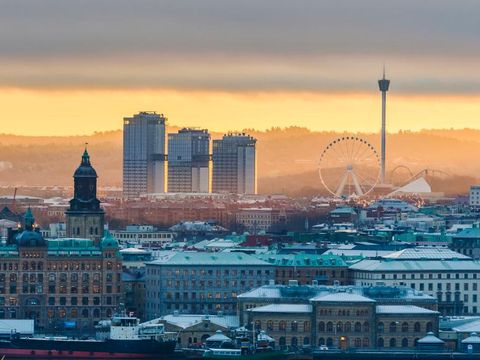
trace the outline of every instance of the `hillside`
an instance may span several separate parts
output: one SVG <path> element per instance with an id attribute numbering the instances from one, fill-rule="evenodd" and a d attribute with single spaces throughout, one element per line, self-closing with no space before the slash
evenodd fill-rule
<path id="1" fill-rule="evenodd" d="M 122 131 L 111 131 L 84 136 L 56 137 L 30 137 L 0 134 L 0 185 L 70 185 L 72 173 L 78 164 L 85 142 L 88 142 L 92 160 L 99 174 L 101 186 L 120 186 L 122 170 Z M 305 128 L 291 127 L 286 129 L 274 128 L 266 131 L 244 130 L 258 139 L 258 158 L 259 192 L 299 191 L 310 186 L 314 189 L 320 186 L 316 172 L 319 155 L 326 145 L 335 138 L 347 134 L 328 132 L 312 132 Z M 480 130 L 464 129 L 460 130 L 423 130 L 419 132 L 402 132 L 388 135 L 388 165 L 391 170 L 398 165 L 406 165 L 414 172 L 427 168 L 439 169 L 456 176 L 461 185 L 458 189 L 464 189 L 467 183 L 480 177 L 480 162 L 478 158 L 480 143 Z M 366 139 L 379 149 L 379 134 L 355 134 Z M 219 138 L 221 133 L 212 133 L 212 138 Z M 169 128 L 168 131 L 176 131 L 178 128 Z"/>

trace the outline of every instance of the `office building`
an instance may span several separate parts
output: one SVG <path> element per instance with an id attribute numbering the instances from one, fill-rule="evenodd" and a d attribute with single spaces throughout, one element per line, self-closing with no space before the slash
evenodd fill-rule
<path id="1" fill-rule="evenodd" d="M 212 192 L 217 193 L 252 194 L 256 194 L 256 139 L 245 134 L 226 134 L 222 139 L 213 141 L 213 163 Z"/>
<path id="2" fill-rule="evenodd" d="M 125 198 L 134 198 L 146 193 L 161 193 L 165 192 L 165 172 L 166 166 L 165 143 L 165 127 L 166 119 L 163 114 L 158 114 L 154 112 L 141 112 L 131 117 L 124 118 L 123 137 L 123 194 Z"/>
<path id="3" fill-rule="evenodd" d="M 146 316 L 148 320 L 176 312 L 190 314 L 215 314 L 220 311 L 224 314 L 236 314 L 237 295 L 253 288 L 267 284 L 275 278 L 274 266 L 253 256 L 241 253 L 222 252 L 218 253 L 184 252 L 165 251 L 156 254 L 157 260 L 146 264 Z"/>
<path id="4" fill-rule="evenodd" d="M 209 192 L 209 165 L 210 157 L 209 153 L 210 135 L 207 130 L 185 128 L 176 133 L 172 133 L 168 135 L 168 192 L 180 192 L 185 193 L 198 192 L 205 193 Z"/>
<path id="5" fill-rule="evenodd" d="M 472 210 L 476 211 L 480 211 L 480 185 L 470 186 L 469 197 L 469 204 Z"/>

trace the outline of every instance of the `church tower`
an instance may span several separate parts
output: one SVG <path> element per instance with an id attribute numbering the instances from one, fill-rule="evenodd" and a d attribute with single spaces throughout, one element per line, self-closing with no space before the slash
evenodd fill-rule
<path id="1" fill-rule="evenodd" d="M 104 212 L 100 205 L 100 201 L 96 198 L 97 174 L 90 162 L 90 157 L 86 148 L 85 148 L 80 165 L 74 173 L 74 197 L 70 201 L 70 206 L 66 213 L 66 229 L 67 237 L 93 239 L 97 245 L 103 236 L 104 226 Z"/>

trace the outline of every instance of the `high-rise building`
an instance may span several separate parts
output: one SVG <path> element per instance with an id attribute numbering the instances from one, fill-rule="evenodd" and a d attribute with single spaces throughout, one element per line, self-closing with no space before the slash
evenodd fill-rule
<path id="1" fill-rule="evenodd" d="M 207 130 L 185 128 L 176 133 L 168 134 L 168 192 L 209 192 L 209 164 L 210 158 L 209 151 L 210 135 Z"/>
<path id="2" fill-rule="evenodd" d="M 212 190 L 215 193 L 256 194 L 256 139 L 246 134 L 226 134 L 222 139 L 213 141 L 213 167 Z"/>
<path id="3" fill-rule="evenodd" d="M 142 194 L 149 193 L 161 193 L 165 192 L 165 170 L 166 166 L 165 143 L 165 127 L 166 119 L 163 114 L 158 114 L 154 112 L 141 112 L 131 117 L 124 118 L 123 139 L 124 150 L 123 159 L 123 189 L 125 198 L 137 197 Z"/>
<path id="4" fill-rule="evenodd" d="M 86 148 L 82 156 L 81 165 L 76 170 L 74 174 L 74 196 L 70 201 L 70 206 L 66 213 L 66 231 L 67 237 L 75 238 L 92 239 L 97 245 L 103 236 L 104 228 L 104 212 L 96 195 L 97 183 L 97 174 L 90 162 L 90 157 Z"/>

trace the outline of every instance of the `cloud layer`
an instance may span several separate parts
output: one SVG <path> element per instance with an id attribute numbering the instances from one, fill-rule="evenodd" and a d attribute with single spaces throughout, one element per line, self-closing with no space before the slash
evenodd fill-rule
<path id="1" fill-rule="evenodd" d="M 395 89 L 400 92 L 427 93 L 480 93 L 480 74 L 477 70 L 480 56 L 478 15 L 480 11 L 480 2 L 473 0 L 458 1 L 438 0 L 417 1 L 343 0 L 330 1 L 310 0 L 264 0 L 260 1 L 198 0 L 155 1 L 97 0 L 68 1 L 56 0 L 9 0 L 2 1 L 0 15 L 0 86 L 28 88 L 154 88 L 241 91 L 371 91 L 385 61 Z"/>

